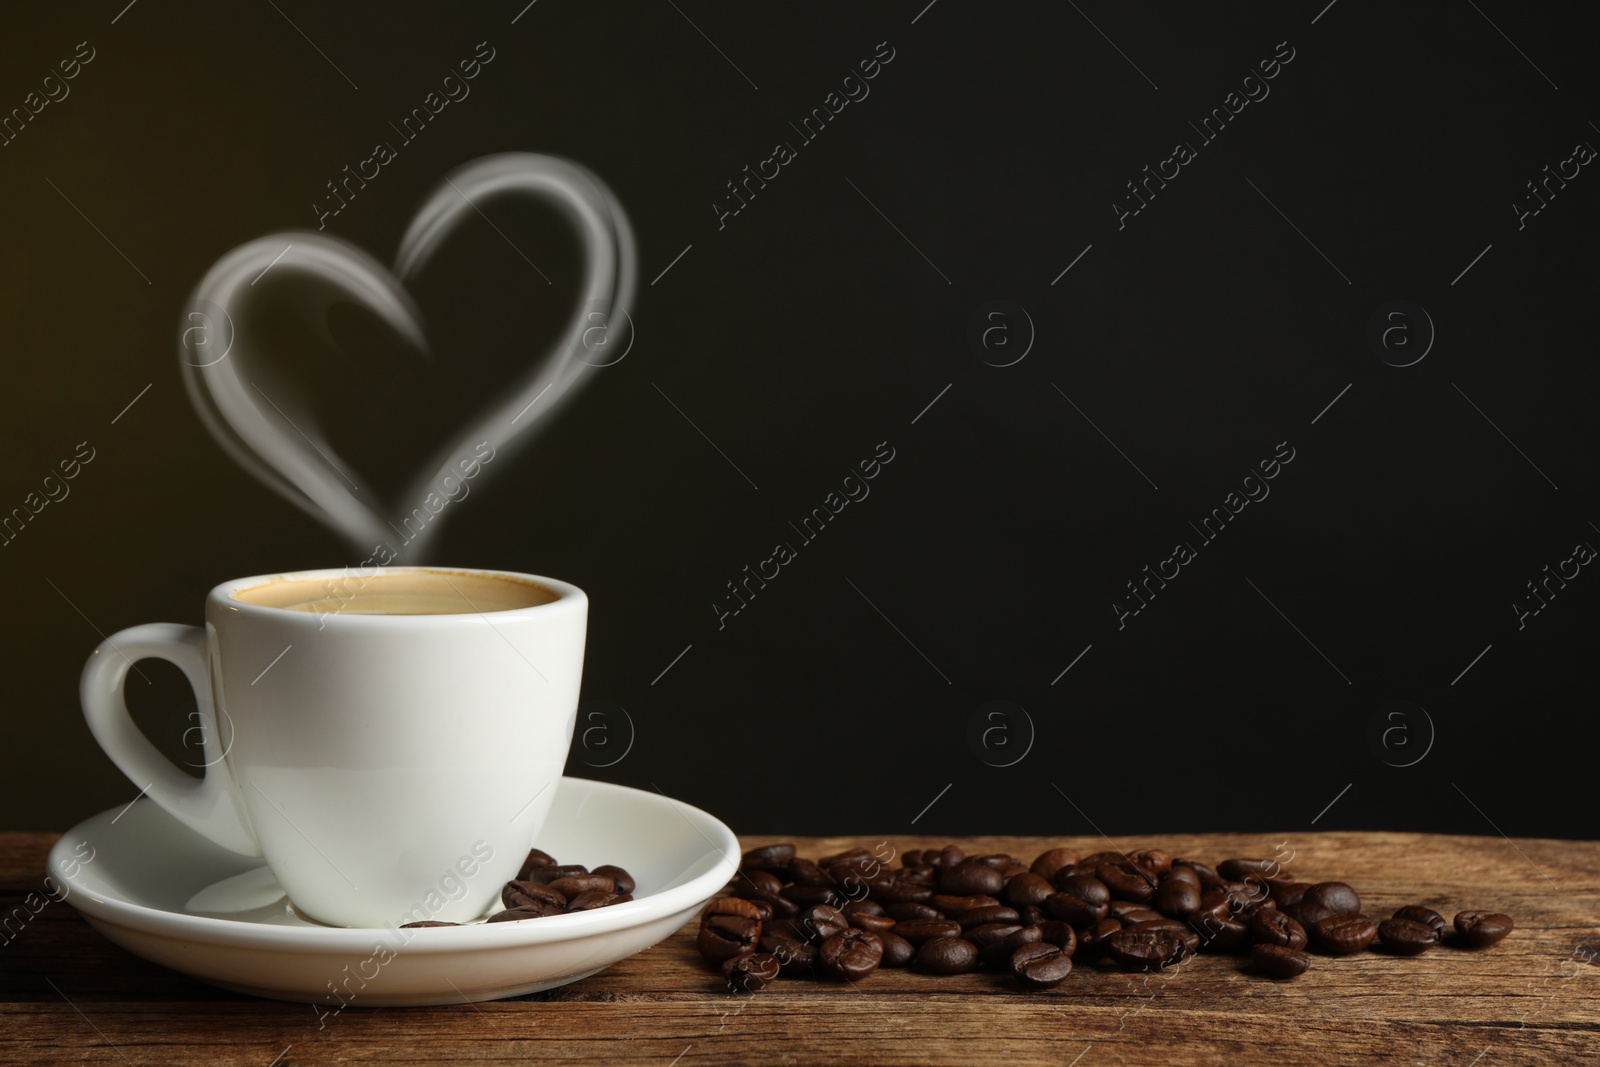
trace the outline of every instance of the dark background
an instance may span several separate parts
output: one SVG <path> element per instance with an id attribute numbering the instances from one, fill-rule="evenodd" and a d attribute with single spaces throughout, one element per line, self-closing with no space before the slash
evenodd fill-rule
<path id="1" fill-rule="evenodd" d="M 6 637 L 0 826 L 59 830 L 136 792 L 97 750 L 77 710 L 76 674 L 100 635 L 151 620 L 197 622 L 206 589 L 234 576 L 360 561 L 335 535 L 242 472 L 204 431 L 181 386 L 176 332 L 189 290 L 227 249 L 268 232 L 316 228 L 313 201 L 484 40 L 496 58 L 327 228 L 387 261 L 415 207 L 451 168 L 494 151 L 537 151 L 573 158 L 610 182 L 639 231 L 635 348 L 589 383 L 524 453 L 503 456 L 449 516 L 437 559 L 565 577 L 593 598 L 582 718 L 569 772 L 667 792 L 751 832 L 1116 833 L 1374 828 L 1594 837 L 1594 597 L 1587 568 L 1520 629 L 1511 602 L 1581 542 L 1600 543 L 1594 465 L 1593 246 L 1600 180 L 1588 166 L 1520 230 L 1512 204 L 1580 142 L 1598 144 L 1590 38 L 1563 19 L 1507 4 L 1428 5 L 1426 15 L 1365 0 L 1207 5 L 669 3 L 219 5 L 117 1 L 36 9 L 0 39 L 0 109 L 10 111 L 85 39 L 96 57 L 0 154 L 0 511 L 17 506 L 84 440 L 96 458 L 0 552 Z M 576 243 L 549 215 L 507 202 L 468 222 L 415 294 L 427 317 L 434 369 L 353 309 L 333 315 L 331 345 L 294 320 L 294 292 L 283 290 L 278 359 L 348 464 L 393 487 L 554 336 L 576 293 Z M 1154 565 L 1283 441 L 1295 460 L 1123 630 L 1111 606 L 1145 564 Z M 722 230 L 711 205 L 882 42 L 895 51 L 869 88 Z M 1368 319 L 1395 299 L 1424 307 L 1438 337 L 1421 363 L 1395 368 L 1368 342 Z M 175 669 L 148 662 L 129 695 L 145 727 L 176 752 L 190 704 Z M 811 545 L 789 531 L 883 441 L 896 457 Z M 1190 130 L 1286 41 L 1295 57 L 1210 145 Z M 721 630 L 712 603 L 783 539 L 799 557 Z M 1120 231 L 1112 205 L 1182 139 L 1199 157 Z"/>

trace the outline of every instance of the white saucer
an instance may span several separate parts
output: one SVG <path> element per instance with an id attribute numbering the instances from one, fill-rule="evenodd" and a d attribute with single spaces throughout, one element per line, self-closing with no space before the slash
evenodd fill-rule
<path id="1" fill-rule="evenodd" d="M 139 956 L 225 988 L 269 998 L 341 1006 L 424 1005 L 486 1000 L 531 993 L 576 981 L 669 937 L 730 879 L 741 858 L 737 838 L 722 822 L 700 810 L 655 793 L 571 777 L 562 778 L 547 822 L 534 843 L 563 863 L 624 866 L 638 881 L 633 901 L 585 912 L 515 922 L 418 929 L 350 929 L 327 927 L 299 917 L 262 861 L 233 854 L 201 838 L 148 800 L 95 816 L 67 832 L 50 852 L 47 868 L 69 893 L 67 899 L 104 936 Z"/>

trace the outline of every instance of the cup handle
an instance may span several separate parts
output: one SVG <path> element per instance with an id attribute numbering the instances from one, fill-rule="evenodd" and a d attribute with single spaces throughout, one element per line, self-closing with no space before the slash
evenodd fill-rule
<path id="1" fill-rule="evenodd" d="M 260 849 L 242 817 L 237 786 L 225 759 L 227 750 L 218 732 L 212 693 L 207 632 L 198 627 L 156 622 L 130 628 L 113 635 L 94 650 L 85 665 L 80 682 L 80 698 L 85 718 L 93 736 L 115 764 L 160 806 L 196 832 L 228 850 L 249 856 L 261 856 Z M 186 774 L 160 754 L 133 721 L 126 706 L 124 690 L 128 669 L 140 658 L 161 658 L 174 664 L 187 676 L 197 703 L 205 760 L 205 777 L 197 779 Z"/>

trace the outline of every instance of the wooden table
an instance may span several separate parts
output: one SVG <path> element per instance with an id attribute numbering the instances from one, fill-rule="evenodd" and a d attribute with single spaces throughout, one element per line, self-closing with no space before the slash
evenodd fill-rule
<path id="1" fill-rule="evenodd" d="M 1385 916 L 1399 905 L 1423 901 L 1447 915 L 1472 907 L 1509 912 L 1519 925 L 1507 942 L 1477 953 L 1440 947 L 1412 960 L 1371 952 L 1343 959 L 1318 958 L 1298 981 L 1274 982 L 1249 973 L 1238 957 L 1201 956 L 1164 975 L 1123 974 L 1082 966 L 1057 990 L 1026 994 L 990 972 L 950 978 L 883 970 L 855 986 L 787 979 L 756 997 L 730 997 L 693 947 L 692 925 L 658 947 L 563 989 L 500 1002 L 430 1008 L 348 1009 L 320 1028 L 313 1008 L 234 995 L 145 962 L 102 940 L 67 905 L 51 904 L 0 950 L 0 1064 L 206 1064 L 287 1067 L 291 1064 L 606 1063 L 688 1067 L 732 1063 L 1109 1065 L 1114 1064 L 1414 1064 L 1489 1067 L 1511 1064 L 1600 1064 L 1600 843 L 1394 834 L 1321 833 L 1276 835 L 1171 835 L 1116 842 L 1121 847 L 1156 846 L 1201 859 L 1273 854 L 1281 841 L 1295 851 L 1289 870 L 1305 880 L 1340 878 L 1356 886 L 1370 915 Z M 42 885 L 44 857 L 54 834 L 0 834 L 0 916 Z M 1008 852 L 1028 860 L 1048 845 L 1104 849 L 1104 840 L 993 837 L 960 841 L 969 852 Z M 881 842 L 882 837 L 793 839 L 807 857 Z M 901 849 L 941 845 L 943 840 L 903 838 L 890 841 Z M 751 836 L 746 848 L 780 839 Z"/>

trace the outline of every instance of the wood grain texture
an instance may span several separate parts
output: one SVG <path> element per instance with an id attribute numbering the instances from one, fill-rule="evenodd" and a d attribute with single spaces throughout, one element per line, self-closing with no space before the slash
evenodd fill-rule
<path id="1" fill-rule="evenodd" d="M 292 1064 L 603 1063 L 690 1067 L 707 1063 L 1108 1065 L 1271 1064 L 1414 1064 L 1467 1066 L 1600 1063 L 1600 843 L 1396 834 L 1324 833 L 1276 835 L 1167 835 L 1115 842 L 1123 848 L 1154 846 L 1202 860 L 1273 854 L 1281 841 L 1295 852 L 1288 869 L 1304 880 L 1343 879 L 1358 888 L 1368 914 L 1384 917 L 1401 904 L 1426 903 L 1449 916 L 1466 907 L 1505 911 L 1519 924 L 1507 942 L 1477 953 L 1440 947 L 1412 960 L 1371 952 L 1343 959 L 1315 958 L 1310 973 L 1286 984 L 1251 975 L 1237 957 L 1202 956 L 1160 976 L 1079 968 L 1055 991 L 1027 993 L 988 972 L 948 979 L 886 970 L 853 985 L 784 980 L 758 996 L 729 996 L 693 947 L 692 926 L 653 949 L 563 989 L 494 1003 L 430 1008 L 347 1009 L 321 1024 L 312 1007 L 258 1000 L 213 988 L 133 957 L 95 934 L 68 904 L 51 904 L 22 928 L 0 936 L 0 1064 L 206 1064 L 287 1067 Z M 42 889 L 43 861 L 54 834 L 0 834 L 0 914 L 10 914 L 27 892 Z M 1026 860 L 1058 843 L 1091 851 L 1107 847 L 1102 839 L 990 837 L 960 840 L 969 852 L 1007 851 Z M 880 844 L 884 837 L 793 839 L 806 856 Z M 939 846 L 943 839 L 888 838 L 896 848 Z M 750 836 L 746 848 L 781 839 Z"/>

